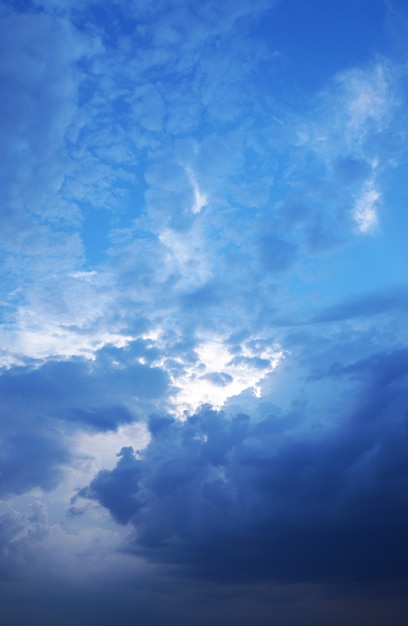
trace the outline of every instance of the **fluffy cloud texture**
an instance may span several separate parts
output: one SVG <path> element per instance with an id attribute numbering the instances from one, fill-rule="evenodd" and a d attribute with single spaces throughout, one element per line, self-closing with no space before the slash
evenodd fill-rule
<path id="1" fill-rule="evenodd" d="M 2 283 L 0 297 L 0 598 L 9 626 L 133 623 L 136 615 L 142 624 L 327 624 L 357 626 L 407 623 L 406 506 L 407 332 L 406 241 L 407 11 L 400 0 L 342 1 L 263 0 L 226 2 L 181 0 L 85 2 L 34 0 L 25 3 L 0 1 L 1 159 L 0 192 Z"/>
<path id="2" fill-rule="evenodd" d="M 271 413 L 258 421 L 242 413 L 231 418 L 205 407 L 186 421 L 155 417 L 150 421 L 151 443 L 136 455 L 131 447 L 122 448 L 115 469 L 101 471 L 78 496 L 99 501 L 119 523 L 132 525 L 136 529 L 124 548 L 155 562 L 179 565 L 195 577 L 231 581 L 274 580 L 278 582 L 316 582 L 338 578 L 345 584 L 358 579 L 392 579 L 407 575 L 405 562 L 399 557 L 406 549 L 405 529 L 408 511 L 402 497 L 407 487 L 408 469 L 405 452 L 407 443 L 407 352 L 403 350 L 385 354 L 380 353 L 346 365 L 335 364 L 319 380 L 347 377 L 358 384 L 358 400 L 351 406 L 343 399 L 340 424 L 308 434 L 299 437 L 296 427 L 306 417 L 303 410 L 279 415 Z"/>

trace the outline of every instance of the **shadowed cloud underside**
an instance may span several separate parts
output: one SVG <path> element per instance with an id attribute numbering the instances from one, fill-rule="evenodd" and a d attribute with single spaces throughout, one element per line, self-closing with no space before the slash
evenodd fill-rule
<path id="1" fill-rule="evenodd" d="M 0 0 L 0 220 L 0 266 L 0 621 L 8 626 L 112 625 L 185 625 L 324 626 L 404 626 L 408 617 L 407 386 L 407 87 L 407 8 L 401 0 L 241 0 L 106 0 L 29 0 L 25 2 Z"/>

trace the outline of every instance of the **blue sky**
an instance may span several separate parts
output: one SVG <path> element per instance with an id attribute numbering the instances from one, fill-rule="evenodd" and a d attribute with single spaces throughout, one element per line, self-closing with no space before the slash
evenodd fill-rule
<path id="1" fill-rule="evenodd" d="M 0 334 L 0 620 L 9 626 L 133 625 L 206 624 L 223 625 L 403 626 L 408 618 L 407 391 L 407 246 L 408 10 L 403 0 L 202 0 L 82 0 L 0 1 L 1 257 Z"/>

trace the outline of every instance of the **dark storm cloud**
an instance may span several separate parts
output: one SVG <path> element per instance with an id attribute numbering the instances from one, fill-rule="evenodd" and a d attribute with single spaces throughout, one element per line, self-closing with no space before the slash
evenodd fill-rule
<path id="1" fill-rule="evenodd" d="M 154 561 L 183 566 L 195 577 L 226 581 L 272 579 L 278 581 L 316 582 L 325 580 L 393 578 L 408 576 L 408 541 L 405 529 L 408 522 L 408 503 L 404 495 L 408 486 L 408 416 L 407 353 L 395 351 L 344 367 L 344 371 L 361 383 L 361 371 L 365 373 L 359 396 L 354 406 L 344 398 L 342 422 L 317 434 L 301 437 L 285 432 L 285 416 L 279 417 L 279 429 L 273 414 L 257 422 L 242 414 L 230 419 L 206 406 L 184 423 L 159 417 L 152 424 L 152 442 L 136 456 L 130 448 L 122 449 L 116 469 L 101 471 L 79 495 L 101 502 L 121 524 L 132 523 L 137 533 L 124 549 Z"/>
<path id="2" fill-rule="evenodd" d="M 49 490 L 56 486 L 62 476 L 62 466 L 72 459 L 67 442 L 58 424 L 45 416 L 39 411 L 32 410 L 24 394 L 14 404 L 2 394 L 2 405 L 0 427 L 0 495 L 25 493 L 36 487 Z"/>
<path id="3" fill-rule="evenodd" d="M 123 406 L 118 405 L 116 406 L 103 406 L 98 408 L 94 408 L 86 410 L 78 408 L 72 409 L 67 415 L 68 419 L 73 422 L 78 422 L 79 425 L 88 426 L 97 431 L 101 431 L 116 430 L 120 424 L 129 424 L 135 421 L 135 418 L 129 410 Z"/>
<path id="4" fill-rule="evenodd" d="M 0 426 L 0 494 L 21 494 L 37 486 L 47 490 L 53 488 L 61 478 L 61 467 L 71 459 L 69 435 L 75 430 L 85 430 L 97 432 L 115 431 L 120 425 L 133 423 L 138 419 L 125 403 L 137 397 L 141 407 L 162 396 L 168 388 L 168 377 L 161 369 L 137 362 L 139 358 L 152 359 L 149 348 L 139 342 L 122 349 L 107 347 L 99 352 L 95 361 L 76 358 L 66 361 L 50 361 L 40 364 L 34 362 L 27 366 L 12 367 L 0 374 L 0 400 L 2 411 Z"/>
<path id="5" fill-rule="evenodd" d="M 124 447 L 118 455 L 120 459 L 113 471 L 102 470 L 93 481 L 91 489 L 81 490 L 80 495 L 84 497 L 92 496 L 94 492 L 99 494 L 101 504 L 112 512 L 114 519 L 120 523 L 125 524 L 135 515 L 142 506 L 139 495 L 139 487 L 138 480 L 139 466 L 135 459 L 132 448 Z M 124 484 L 128 487 L 124 489 Z M 72 500 L 75 502 L 76 498 Z"/>
<path id="6" fill-rule="evenodd" d="M 351 375 L 352 376 L 364 375 L 375 382 L 375 384 L 395 379 L 408 373 L 408 350 L 403 348 L 390 352 L 380 352 L 372 354 L 369 356 L 345 365 L 338 363 L 334 363 L 326 375 L 331 376 Z"/>
<path id="7" fill-rule="evenodd" d="M 165 372 L 159 368 L 138 361 L 141 357 L 146 361 L 153 358 L 148 349 L 138 342 L 135 346 L 131 344 L 125 348 L 106 347 L 98 352 L 94 361 L 78 358 L 73 358 L 67 361 L 56 361 L 52 360 L 36 366 L 23 366 L 10 368 L 0 375 L 0 396 L 4 410 L 17 412 L 24 419 L 35 414 L 46 415 L 97 430 L 114 430 L 121 424 L 134 421 L 130 411 L 123 403 L 125 398 L 138 398 L 142 403 L 159 398 L 167 391 L 168 378 Z"/>
<path id="8" fill-rule="evenodd" d="M 0 455 L 0 494 L 22 494 L 37 486 L 48 491 L 56 486 L 61 476 L 61 466 L 70 460 L 70 455 L 64 443 L 55 432 L 47 433 L 51 426 L 46 427 L 39 419 L 36 429 L 28 429 L 22 434 L 17 433 L 0 437 L 1 448 Z"/>

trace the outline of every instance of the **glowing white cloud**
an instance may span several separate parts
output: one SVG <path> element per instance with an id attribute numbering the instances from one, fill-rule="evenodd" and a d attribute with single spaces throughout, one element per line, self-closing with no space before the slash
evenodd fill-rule
<path id="1" fill-rule="evenodd" d="M 125 346 L 133 337 L 119 333 L 111 332 L 104 330 L 95 330 L 95 332 L 82 333 L 76 329 L 70 329 L 59 324 L 47 321 L 43 324 L 36 324 L 32 326 L 23 323 L 14 327 L 7 327 L 0 329 L 0 338 L 3 347 L 0 356 L 0 367 L 8 367 L 24 363 L 28 358 L 41 359 L 46 359 L 52 356 L 61 356 L 68 358 L 79 356 L 91 359 L 95 359 L 95 352 L 107 344 L 120 348 Z"/>
<path id="2" fill-rule="evenodd" d="M 353 215 L 358 232 L 363 233 L 369 233 L 375 231 L 378 226 L 377 203 L 380 197 L 380 193 L 376 190 L 372 181 L 366 184 L 360 196 L 357 200 L 354 207 Z"/>
<path id="3" fill-rule="evenodd" d="M 201 191 L 199 187 L 195 175 L 189 166 L 186 170 L 191 186 L 192 184 L 194 195 L 194 203 L 191 209 L 193 214 L 199 214 L 203 208 L 207 205 L 207 196 L 203 193 Z"/>
<path id="4" fill-rule="evenodd" d="M 274 370 L 283 358 L 283 352 L 278 345 L 274 344 L 262 347 L 246 344 L 238 355 L 232 353 L 223 338 L 203 337 L 196 349 L 198 358 L 196 363 L 184 367 L 181 374 L 170 373 L 171 380 L 178 390 L 171 398 L 173 410 L 179 415 L 192 413 L 200 406 L 207 403 L 217 408 L 221 408 L 228 398 L 238 395 L 247 389 L 251 389 L 252 393 L 258 397 L 261 397 L 261 383 L 267 374 Z M 161 365 L 166 367 L 165 360 Z"/>

